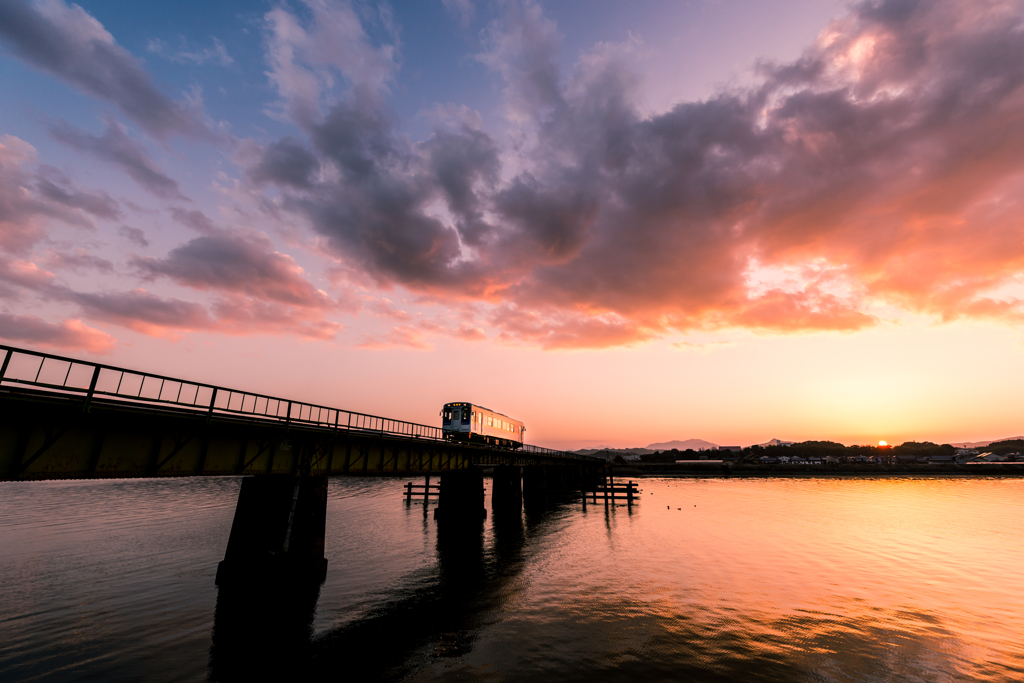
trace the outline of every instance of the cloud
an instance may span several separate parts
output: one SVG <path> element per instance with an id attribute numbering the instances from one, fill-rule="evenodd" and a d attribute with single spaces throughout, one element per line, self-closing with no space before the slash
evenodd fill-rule
<path id="1" fill-rule="evenodd" d="M 78 5 L 69 5 L 61 0 L 37 0 L 31 3 L 20 0 L 0 0 L 0 39 L 4 40 L 15 55 L 30 65 L 49 73 L 95 98 L 112 103 L 144 130 L 158 138 L 164 138 L 173 133 L 206 138 L 209 134 L 198 111 L 174 101 L 157 89 L 134 56 L 116 43 L 112 35 L 93 17 Z"/>
<path id="2" fill-rule="evenodd" d="M 64 349 L 80 349 L 91 353 L 102 354 L 109 353 L 116 344 L 116 339 L 102 331 L 88 326 L 79 319 L 68 319 L 57 324 L 49 323 L 35 316 L 22 316 L 0 313 L 0 338 L 46 347 Z"/>
<path id="3" fill-rule="evenodd" d="M 255 331 L 267 332 L 277 334 L 286 331 L 301 338 L 320 341 L 333 341 L 344 326 L 339 323 L 325 319 L 314 312 L 280 305 L 276 303 L 249 298 L 245 299 L 235 297 L 222 299 L 216 302 L 213 308 L 222 330 L 230 333 L 245 334 Z"/>
<path id="4" fill-rule="evenodd" d="M 151 279 L 162 274 L 180 284 L 197 289 L 240 293 L 256 298 L 304 308 L 331 308 L 334 301 L 324 292 L 314 287 L 305 277 L 304 271 L 291 256 L 275 251 L 269 240 L 264 235 L 218 232 L 198 237 L 170 251 L 166 258 L 137 257 L 130 263 Z"/>
<path id="5" fill-rule="evenodd" d="M 472 20 L 475 13 L 475 8 L 471 0 L 442 0 L 443 5 L 448 12 L 459 21 L 463 27 L 467 27 Z"/>
<path id="6" fill-rule="evenodd" d="M 80 151 L 86 152 L 100 159 L 118 166 L 144 189 L 159 198 L 187 200 L 180 191 L 177 182 L 169 177 L 149 158 L 142 146 L 129 138 L 123 126 L 109 118 L 106 122 L 106 130 L 102 136 L 95 136 L 73 127 L 65 121 L 60 121 L 49 126 L 49 133 L 54 139 Z"/>
<path id="7" fill-rule="evenodd" d="M 422 320 L 416 325 L 421 329 L 427 332 L 443 335 L 464 341 L 483 341 L 487 339 L 486 333 L 483 329 L 468 322 L 461 323 L 453 327 L 446 321 L 442 320 Z"/>
<path id="8" fill-rule="evenodd" d="M 140 247 L 148 247 L 150 242 L 146 239 L 144 231 L 138 228 L 122 225 L 118 230 L 119 234 L 130 242 Z"/>
<path id="9" fill-rule="evenodd" d="M 248 170 L 248 176 L 255 184 L 272 183 L 303 189 L 311 187 L 312 176 L 319 169 L 320 163 L 316 156 L 308 150 L 293 137 L 288 136 L 270 145 L 262 151 L 258 163 Z"/>
<path id="10" fill-rule="evenodd" d="M 150 39 L 147 45 L 147 51 L 177 64 L 201 65 L 212 62 L 222 66 L 227 66 L 234 63 L 234 59 L 230 56 L 222 42 L 215 37 L 211 37 L 213 47 L 198 49 L 191 46 L 182 35 L 178 42 L 178 49 L 173 48 L 164 41 L 157 39 Z"/>
<path id="11" fill-rule="evenodd" d="M 34 262 L 22 260 L 11 260 L 0 258 L 0 297 L 9 300 L 16 299 L 20 294 L 22 290 L 35 291 L 47 291 L 52 287 L 55 277 L 53 273 L 40 268 Z"/>
<path id="12" fill-rule="evenodd" d="M 282 113 L 301 126 L 309 125 L 320 118 L 323 95 L 331 90 L 339 73 L 356 87 L 373 92 L 381 91 L 392 78 L 397 67 L 395 46 L 390 44 L 374 46 L 351 3 L 346 0 L 304 0 L 302 4 L 309 20 L 305 21 L 285 6 L 279 6 L 266 14 L 268 76 L 280 95 Z"/>
<path id="13" fill-rule="evenodd" d="M 217 228 L 213 221 L 205 215 L 202 211 L 196 210 L 188 210 L 178 207 L 171 207 L 170 212 L 174 220 L 201 233 L 211 233 L 216 232 Z"/>
<path id="14" fill-rule="evenodd" d="M 95 227 L 89 216 L 106 219 L 116 218 L 121 214 L 117 203 L 105 192 L 88 192 L 76 189 L 68 178 L 51 167 L 44 166 L 32 171 L 26 167 L 36 162 L 36 150 L 28 143 L 13 136 L 0 136 L 0 248 L 10 253 L 25 253 L 34 245 L 45 238 L 47 225 L 55 220 L 75 227 L 90 229 Z"/>
<path id="15" fill-rule="evenodd" d="M 432 350 L 433 346 L 426 340 L 422 331 L 410 326 L 400 325 L 395 327 L 385 334 L 377 335 L 366 335 L 356 347 L 371 350 L 384 350 L 398 348 L 405 348 L 415 350 Z"/>
<path id="16" fill-rule="evenodd" d="M 77 248 L 70 251 L 53 251 L 46 259 L 45 263 L 48 268 L 58 271 L 66 270 L 75 272 L 94 271 L 109 273 L 114 273 L 114 264 L 110 261 L 91 254 L 86 250 L 81 248 Z"/>
<path id="17" fill-rule="evenodd" d="M 498 339 L 507 343 L 535 345 L 545 349 L 591 349 L 634 344 L 652 339 L 655 335 L 653 331 L 639 326 L 626 319 L 611 315 L 590 315 L 578 313 L 568 313 L 556 310 L 538 311 L 509 306 L 502 306 L 495 310 L 490 323 L 500 330 Z"/>
<path id="18" fill-rule="evenodd" d="M 1024 301 L 1002 292 L 1024 273 L 1020 217 L 1024 212 L 1024 5 L 1018 0 L 910 2 L 881 0 L 856 4 L 793 61 L 758 63 L 751 87 L 721 89 L 712 98 L 642 115 L 628 56 L 634 45 L 599 45 L 563 74 L 558 29 L 535 2 L 509 2 L 501 18 L 484 31 L 482 61 L 502 76 L 512 144 L 456 117 L 435 116 L 433 134 L 421 143 L 408 140 L 381 95 L 389 69 L 362 70 L 370 62 L 336 58 L 328 66 L 343 73 L 349 86 L 329 101 L 313 60 L 301 62 L 311 88 L 306 94 L 284 91 L 285 56 L 308 52 L 312 35 L 326 29 L 315 16 L 307 27 L 281 9 L 270 46 L 271 76 L 307 139 L 286 138 L 267 146 L 247 170 L 252 183 L 272 185 L 281 196 L 275 207 L 304 218 L 322 239 L 321 245 L 347 269 L 434 300 L 485 303 L 501 340 L 553 348 L 592 348 L 636 343 L 671 333 L 734 327 L 770 333 L 859 330 L 880 323 L 874 309 L 882 305 L 951 321 L 960 317 L 1022 319 Z M 418 337 L 407 331 L 393 340 L 378 337 L 366 343 L 416 345 Z M 771 269 L 787 274 L 782 279 L 757 275 Z"/>
<path id="19" fill-rule="evenodd" d="M 288 334 L 311 340 L 330 341 L 344 328 L 341 324 L 325 319 L 320 312 L 245 297 L 229 296 L 215 299 L 210 306 L 171 297 L 166 298 L 140 288 L 125 292 L 77 292 L 64 287 L 51 287 L 48 293 L 51 298 L 76 304 L 81 308 L 84 317 L 122 326 L 149 336 L 177 339 L 182 333 L 205 332 L 246 336 L 256 333 L 277 335 Z"/>
<path id="20" fill-rule="evenodd" d="M 70 187 L 70 180 L 58 175 L 60 185 L 45 177 L 37 177 L 36 186 L 39 196 L 57 204 L 73 209 L 79 209 L 101 218 L 114 219 L 120 217 L 120 211 L 116 202 L 104 192 L 89 193 L 75 190 Z"/>
<path id="21" fill-rule="evenodd" d="M 135 289 L 127 292 L 99 293 L 67 292 L 67 298 L 78 304 L 90 318 L 120 325 L 151 336 L 173 336 L 173 331 L 196 331 L 213 329 L 216 325 L 203 305 L 173 298 L 164 299 L 143 289 Z"/>

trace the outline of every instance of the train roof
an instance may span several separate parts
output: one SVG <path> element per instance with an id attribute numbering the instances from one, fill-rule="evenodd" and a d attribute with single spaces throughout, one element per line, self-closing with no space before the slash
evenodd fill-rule
<path id="1" fill-rule="evenodd" d="M 499 412 L 490 409 L 479 404 L 468 402 L 451 402 L 444 404 L 445 407 L 454 406 L 463 406 L 467 405 L 471 407 L 475 407 L 480 409 L 508 419 L 513 421 L 522 423 L 521 421 Z"/>

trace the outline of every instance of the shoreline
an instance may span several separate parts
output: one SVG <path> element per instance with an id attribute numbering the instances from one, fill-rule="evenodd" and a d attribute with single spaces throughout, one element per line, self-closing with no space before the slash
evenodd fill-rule
<path id="1" fill-rule="evenodd" d="M 644 468 L 616 465 L 609 468 L 612 477 L 675 478 L 873 478 L 912 478 L 916 477 L 939 478 L 1024 478 L 1024 466 L 991 468 L 986 466 L 982 471 L 966 470 L 953 470 L 943 467 L 931 471 L 925 466 L 920 469 L 834 470 L 817 469 L 809 470 L 802 467 L 798 470 L 770 468 L 760 469 L 748 466 L 739 468 L 726 466 L 718 467 L 654 468 Z"/>

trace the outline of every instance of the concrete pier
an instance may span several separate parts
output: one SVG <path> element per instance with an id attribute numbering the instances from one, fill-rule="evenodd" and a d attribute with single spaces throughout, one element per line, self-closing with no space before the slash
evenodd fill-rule
<path id="1" fill-rule="evenodd" d="M 438 506 L 434 512 L 434 518 L 444 522 L 478 522 L 486 517 L 486 509 L 484 503 L 484 488 L 482 471 L 474 466 L 466 469 L 444 471 L 440 478 L 440 492 Z"/>
<path id="2" fill-rule="evenodd" d="M 218 565 L 216 584 L 240 584 L 278 578 L 322 582 L 326 573 L 327 561 L 324 556 L 327 486 L 327 476 L 259 475 L 243 479 L 224 560 Z"/>
<path id="3" fill-rule="evenodd" d="M 496 515 L 508 512 L 521 512 L 523 494 L 522 487 L 522 474 L 519 466 L 505 465 L 494 467 L 492 483 L 492 509 Z"/>

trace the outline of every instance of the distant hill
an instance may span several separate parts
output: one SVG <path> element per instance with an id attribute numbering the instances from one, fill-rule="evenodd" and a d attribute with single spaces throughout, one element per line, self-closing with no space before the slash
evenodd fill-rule
<path id="1" fill-rule="evenodd" d="M 960 442 L 952 443 L 953 446 L 963 448 L 981 448 L 986 447 L 993 443 L 1012 440 L 1024 439 L 1024 435 L 1004 438 L 973 442 Z"/>
<path id="2" fill-rule="evenodd" d="M 657 451 L 662 451 L 674 449 L 682 451 L 689 449 L 697 450 L 704 449 L 716 449 L 719 447 L 715 444 L 701 439 L 688 439 L 683 441 L 677 440 L 667 442 L 651 444 L 647 446 L 648 452 Z"/>
<path id="3" fill-rule="evenodd" d="M 615 455 L 642 455 L 652 453 L 652 450 L 645 448 L 623 448 L 619 449 L 613 448 L 603 447 L 599 448 L 580 449 L 572 452 L 583 455 L 590 455 L 610 453 L 612 458 Z"/>

